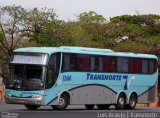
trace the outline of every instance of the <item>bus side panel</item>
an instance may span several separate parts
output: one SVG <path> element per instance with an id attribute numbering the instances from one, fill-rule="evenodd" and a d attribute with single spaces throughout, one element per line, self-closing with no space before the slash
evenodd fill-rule
<path id="1" fill-rule="evenodd" d="M 137 88 L 136 86 L 136 91 L 138 94 L 138 103 L 149 103 L 154 102 L 157 96 L 157 82 L 158 74 L 156 71 L 156 73 L 149 75 L 141 75 L 137 76 L 136 82 Z"/>
<path id="2" fill-rule="evenodd" d="M 148 88 L 149 90 L 145 92 L 140 95 L 139 95 L 138 99 L 138 103 L 149 103 L 153 102 L 157 100 L 157 89 L 158 83 L 157 81 L 156 85 L 152 86 L 153 87 Z"/>
<path id="3" fill-rule="evenodd" d="M 77 88 L 70 91 L 71 99 L 70 103 L 73 104 L 109 104 L 116 103 L 116 93 L 104 86 L 98 85 L 84 85 L 86 86 L 82 86 Z"/>

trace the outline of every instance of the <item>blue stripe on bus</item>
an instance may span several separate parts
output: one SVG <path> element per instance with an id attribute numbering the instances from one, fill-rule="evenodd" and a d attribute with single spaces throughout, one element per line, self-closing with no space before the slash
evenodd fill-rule
<path id="1" fill-rule="evenodd" d="M 117 92 L 105 85 L 99 84 L 84 84 L 86 85 L 82 85 L 69 89 L 69 91 L 79 88 L 87 86 L 91 86 L 94 85 L 98 86 L 102 86 L 112 91 L 117 94 Z"/>

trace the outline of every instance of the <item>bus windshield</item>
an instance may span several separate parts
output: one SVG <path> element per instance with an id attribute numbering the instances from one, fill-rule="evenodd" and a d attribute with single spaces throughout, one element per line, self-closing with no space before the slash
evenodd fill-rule
<path id="1" fill-rule="evenodd" d="M 25 65 L 10 65 L 9 69 L 8 80 L 7 78 L 6 88 L 10 89 L 19 90 L 40 90 L 44 88 L 43 77 L 43 67 L 39 66 Z"/>

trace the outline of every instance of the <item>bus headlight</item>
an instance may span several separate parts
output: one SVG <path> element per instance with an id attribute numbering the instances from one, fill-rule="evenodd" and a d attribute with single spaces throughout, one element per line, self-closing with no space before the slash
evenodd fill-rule
<path id="1" fill-rule="evenodd" d="M 8 93 L 7 94 L 6 92 L 5 97 L 11 97 L 12 95 Z"/>
<path id="2" fill-rule="evenodd" d="M 37 98 L 44 97 L 42 95 L 33 95 L 32 98 Z"/>

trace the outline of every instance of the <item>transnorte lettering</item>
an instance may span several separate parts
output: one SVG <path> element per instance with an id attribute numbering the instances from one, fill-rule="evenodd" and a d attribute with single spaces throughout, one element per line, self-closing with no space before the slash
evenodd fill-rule
<path id="1" fill-rule="evenodd" d="M 87 73 L 87 80 L 116 80 L 120 81 L 122 79 L 122 75 L 113 75 L 99 74 L 93 74 Z"/>

